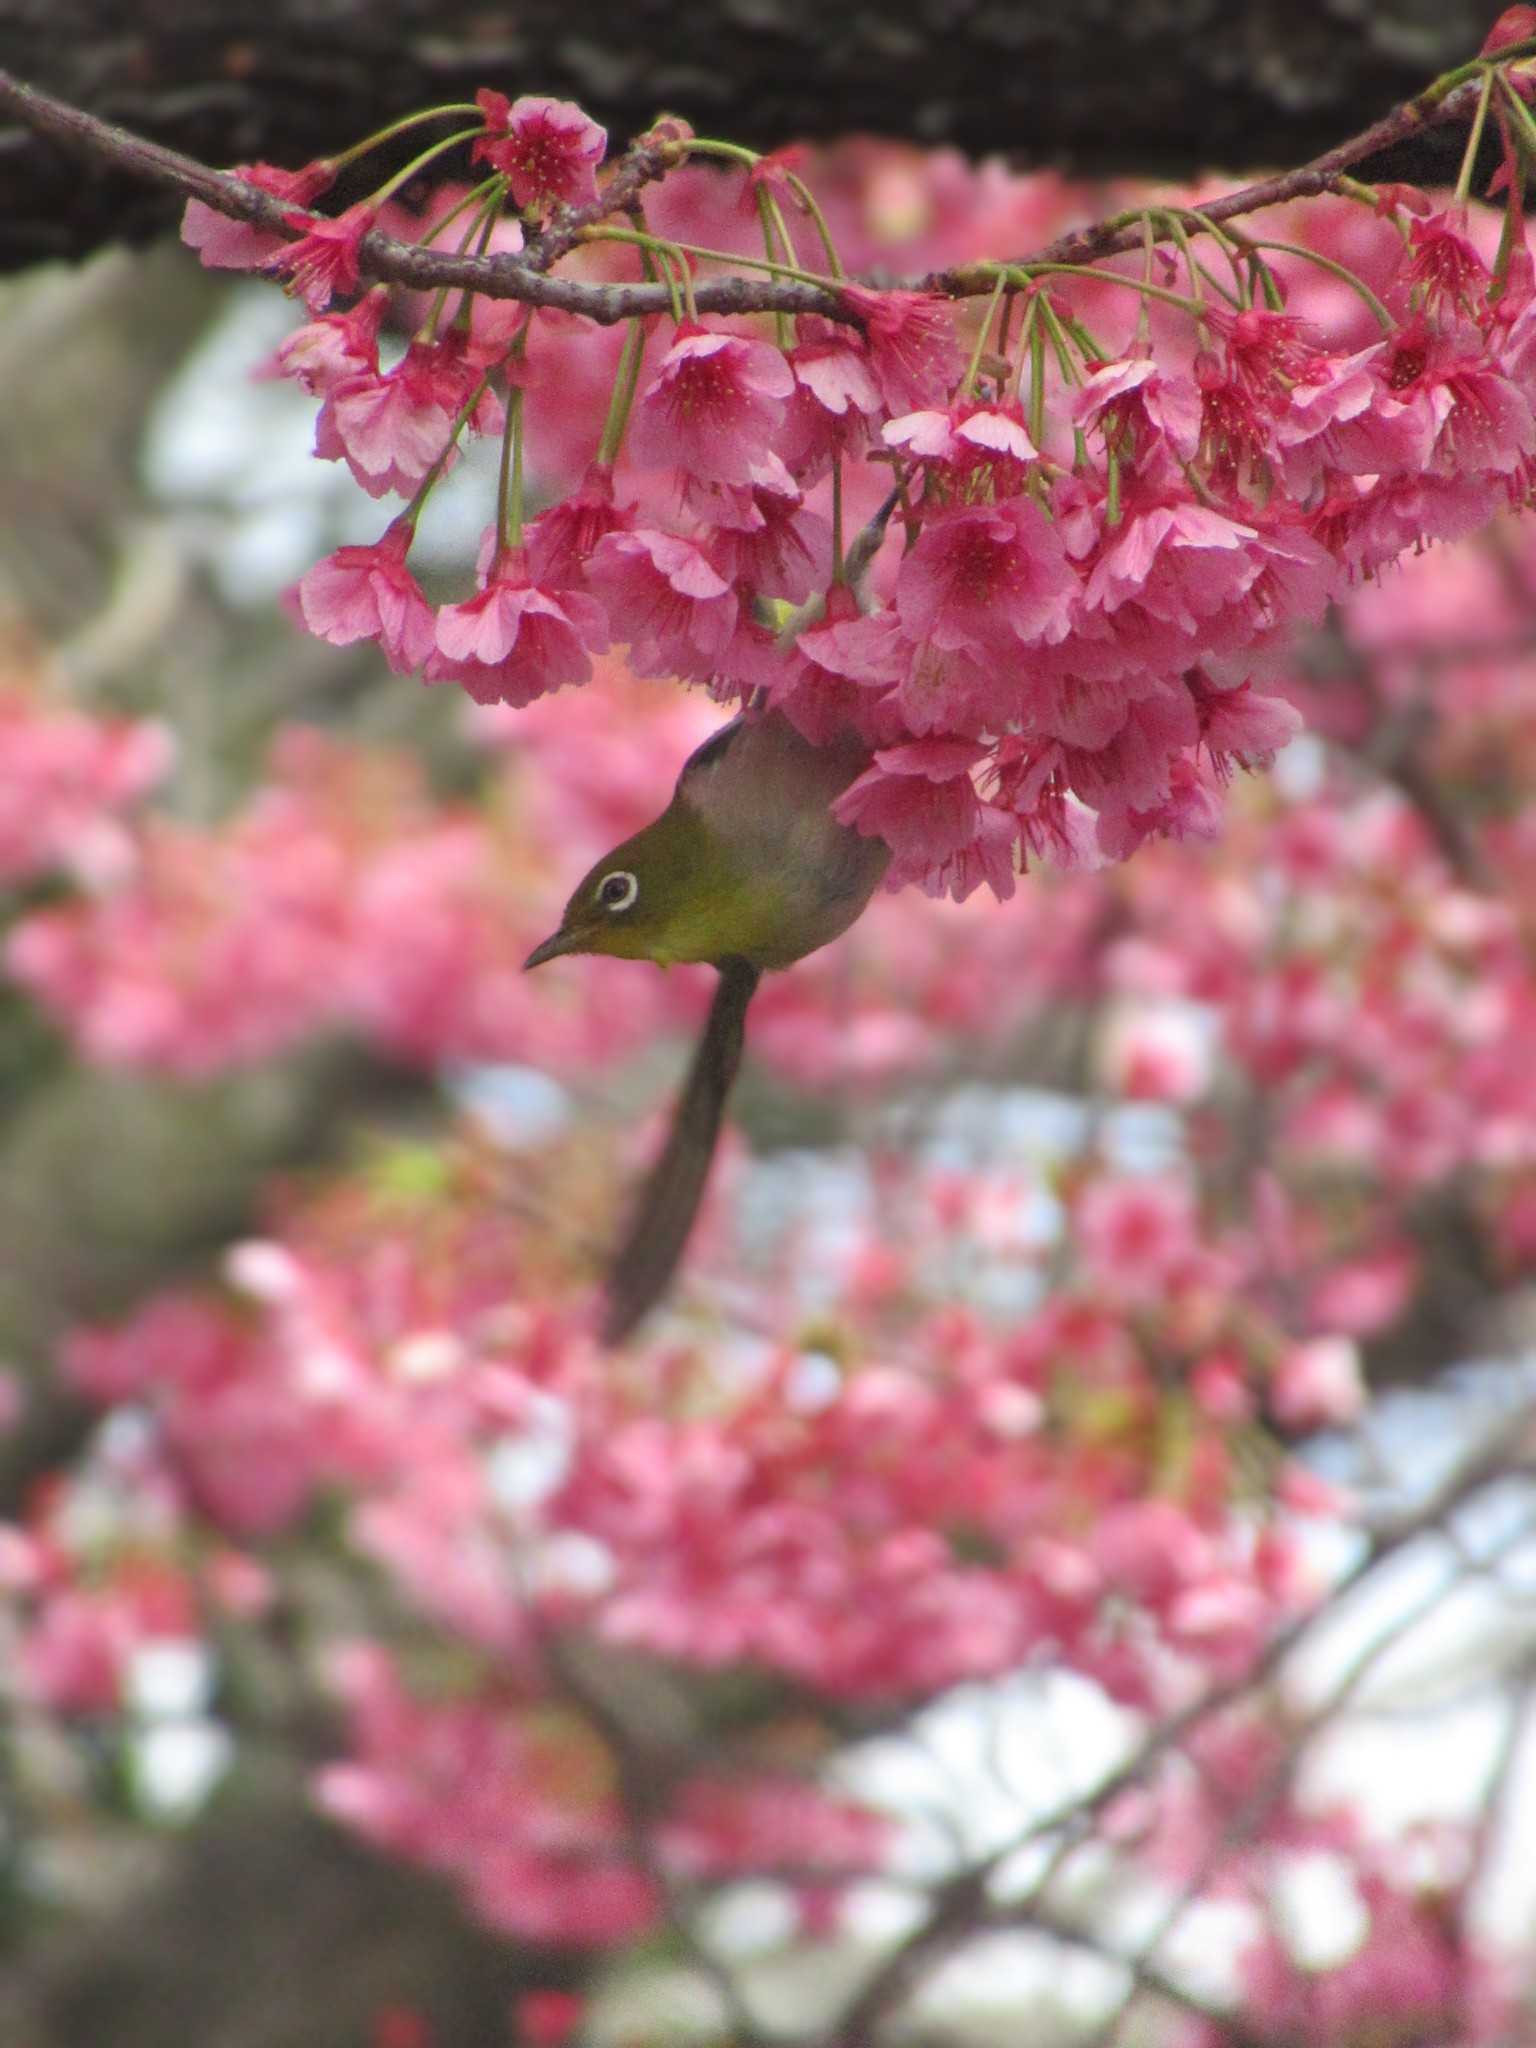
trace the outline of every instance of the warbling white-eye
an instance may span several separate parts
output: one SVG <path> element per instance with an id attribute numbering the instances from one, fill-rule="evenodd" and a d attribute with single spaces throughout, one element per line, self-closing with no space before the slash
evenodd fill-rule
<path id="1" fill-rule="evenodd" d="M 845 931 L 860 915 L 889 864 L 888 847 L 835 821 L 829 807 L 869 763 L 868 749 L 851 737 L 824 747 L 812 747 L 776 712 L 747 712 L 710 737 L 685 763 L 668 807 L 656 820 L 597 862 L 572 894 L 557 932 L 528 955 L 528 968 L 565 954 L 600 953 L 660 963 L 707 962 L 719 970 L 720 982 L 664 1147 L 642 1190 L 607 1276 L 604 1339 L 621 1342 L 665 1291 L 684 1248 L 706 1181 L 726 1102 L 739 1065 L 747 1009 L 764 971 L 786 968 Z"/>

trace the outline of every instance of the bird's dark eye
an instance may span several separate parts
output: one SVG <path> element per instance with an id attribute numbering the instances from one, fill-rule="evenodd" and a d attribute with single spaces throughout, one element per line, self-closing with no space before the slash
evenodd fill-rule
<path id="1" fill-rule="evenodd" d="M 621 912 L 629 908 L 635 901 L 639 892 L 638 878 L 630 871 L 614 871 L 605 876 L 598 886 L 597 895 L 599 903 L 611 912 Z"/>

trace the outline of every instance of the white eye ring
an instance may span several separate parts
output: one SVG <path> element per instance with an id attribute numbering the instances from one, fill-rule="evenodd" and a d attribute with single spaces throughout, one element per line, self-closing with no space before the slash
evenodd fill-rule
<path id="1" fill-rule="evenodd" d="M 639 889 L 638 878 L 631 871 L 612 871 L 598 883 L 596 894 L 601 907 L 616 915 L 630 908 L 637 899 Z"/>

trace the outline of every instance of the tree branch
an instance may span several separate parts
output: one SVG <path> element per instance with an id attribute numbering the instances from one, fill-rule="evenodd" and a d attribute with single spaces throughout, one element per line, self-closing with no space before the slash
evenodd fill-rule
<path id="1" fill-rule="evenodd" d="M 669 311 L 672 299 L 665 285 L 649 283 L 598 285 L 544 274 L 598 218 L 628 206 L 642 185 L 679 159 L 676 146 L 645 137 L 621 158 L 595 208 L 553 224 L 531 249 L 520 254 L 479 255 L 422 248 L 373 230 L 362 240 L 359 266 L 372 279 L 425 291 L 454 287 L 580 315 L 603 325 Z M 291 205 L 231 175 L 107 122 L 0 71 L 0 107 L 34 130 L 132 175 L 169 186 L 225 215 L 295 239 Z M 1468 118 L 1481 88 L 1472 67 L 1461 67 L 1356 136 L 1297 169 L 1259 181 L 1203 206 L 1203 216 L 1219 223 L 1298 198 L 1332 191 L 1350 168 L 1427 128 Z M 701 281 L 694 294 L 699 312 L 732 316 L 751 312 L 814 313 L 851 323 L 853 319 L 832 287 L 790 280 L 737 276 Z M 1143 247 L 1148 232 L 1143 211 L 1137 209 L 1071 232 L 1036 253 L 1005 259 L 1019 265 L 1086 261 Z M 930 273 L 905 286 L 959 299 L 993 289 L 996 264 L 975 263 Z M 1172 226 L 1154 217 L 1150 231 L 1155 240 L 1169 240 Z M 1536 52 L 1535 43 L 1510 46 L 1503 59 Z"/>

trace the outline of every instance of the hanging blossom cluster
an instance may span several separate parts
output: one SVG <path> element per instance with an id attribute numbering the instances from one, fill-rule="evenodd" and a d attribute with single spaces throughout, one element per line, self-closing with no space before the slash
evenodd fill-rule
<path id="1" fill-rule="evenodd" d="M 1210 836 L 1232 767 L 1264 762 L 1297 728 L 1296 712 L 1263 681 L 1272 653 L 1346 587 L 1429 540 L 1468 532 L 1528 494 L 1536 438 L 1536 289 L 1519 200 L 1535 135 L 1513 20 L 1491 36 L 1477 123 L 1453 202 L 1337 179 L 1291 243 L 1224 228 L 1198 209 L 1143 209 L 1144 252 L 1107 262 L 977 260 L 946 274 L 947 294 L 850 283 L 829 217 L 790 165 L 662 123 L 598 186 L 604 132 L 568 103 L 482 92 L 472 107 L 430 110 L 386 132 L 462 112 L 475 118 L 334 219 L 307 210 L 321 184 L 380 139 L 293 174 L 258 165 L 249 175 L 293 202 L 290 241 L 189 204 L 185 232 L 205 261 L 283 277 L 311 314 L 273 365 L 319 399 L 316 454 L 345 463 L 369 494 L 406 500 L 377 542 L 340 548 L 301 579 L 293 601 L 308 629 L 339 644 L 373 640 L 393 669 L 516 707 L 590 677 L 595 656 L 621 645 L 634 671 L 777 707 L 814 741 L 849 727 L 870 746 L 870 766 L 839 802 L 843 819 L 892 847 L 892 879 L 963 897 L 984 882 L 1006 897 L 1024 860 L 1121 860 L 1151 835 Z M 413 230 L 423 245 L 524 255 L 531 276 L 664 281 L 673 311 L 606 332 L 577 315 L 466 290 L 433 295 L 397 360 L 379 354 L 388 289 L 363 289 L 363 241 L 413 176 L 466 141 L 483 179 L 431 206 Z M 410 561 L 422 508 L 469 438 L 502 436 L 501 486 L 468 595 L 430 603 Z M 778 314 L 772 328 L 697 311 L 711 265 L 816 287 L 818 311 Z M 1475 146 L 1491 115 L 1505 142 L 1506 226 L 1493 249 L 1467 214 Z M 715 247 L 697 240 L 729 212 L 695 164 L 724 157 L 765 242 L 761 261 L 743 252 L 740 215 Z M 1327 250 L 1357 208 L 1379 229 L 1356 266 Z M 530 470 L 544 507 L 529 517 Z"/>

